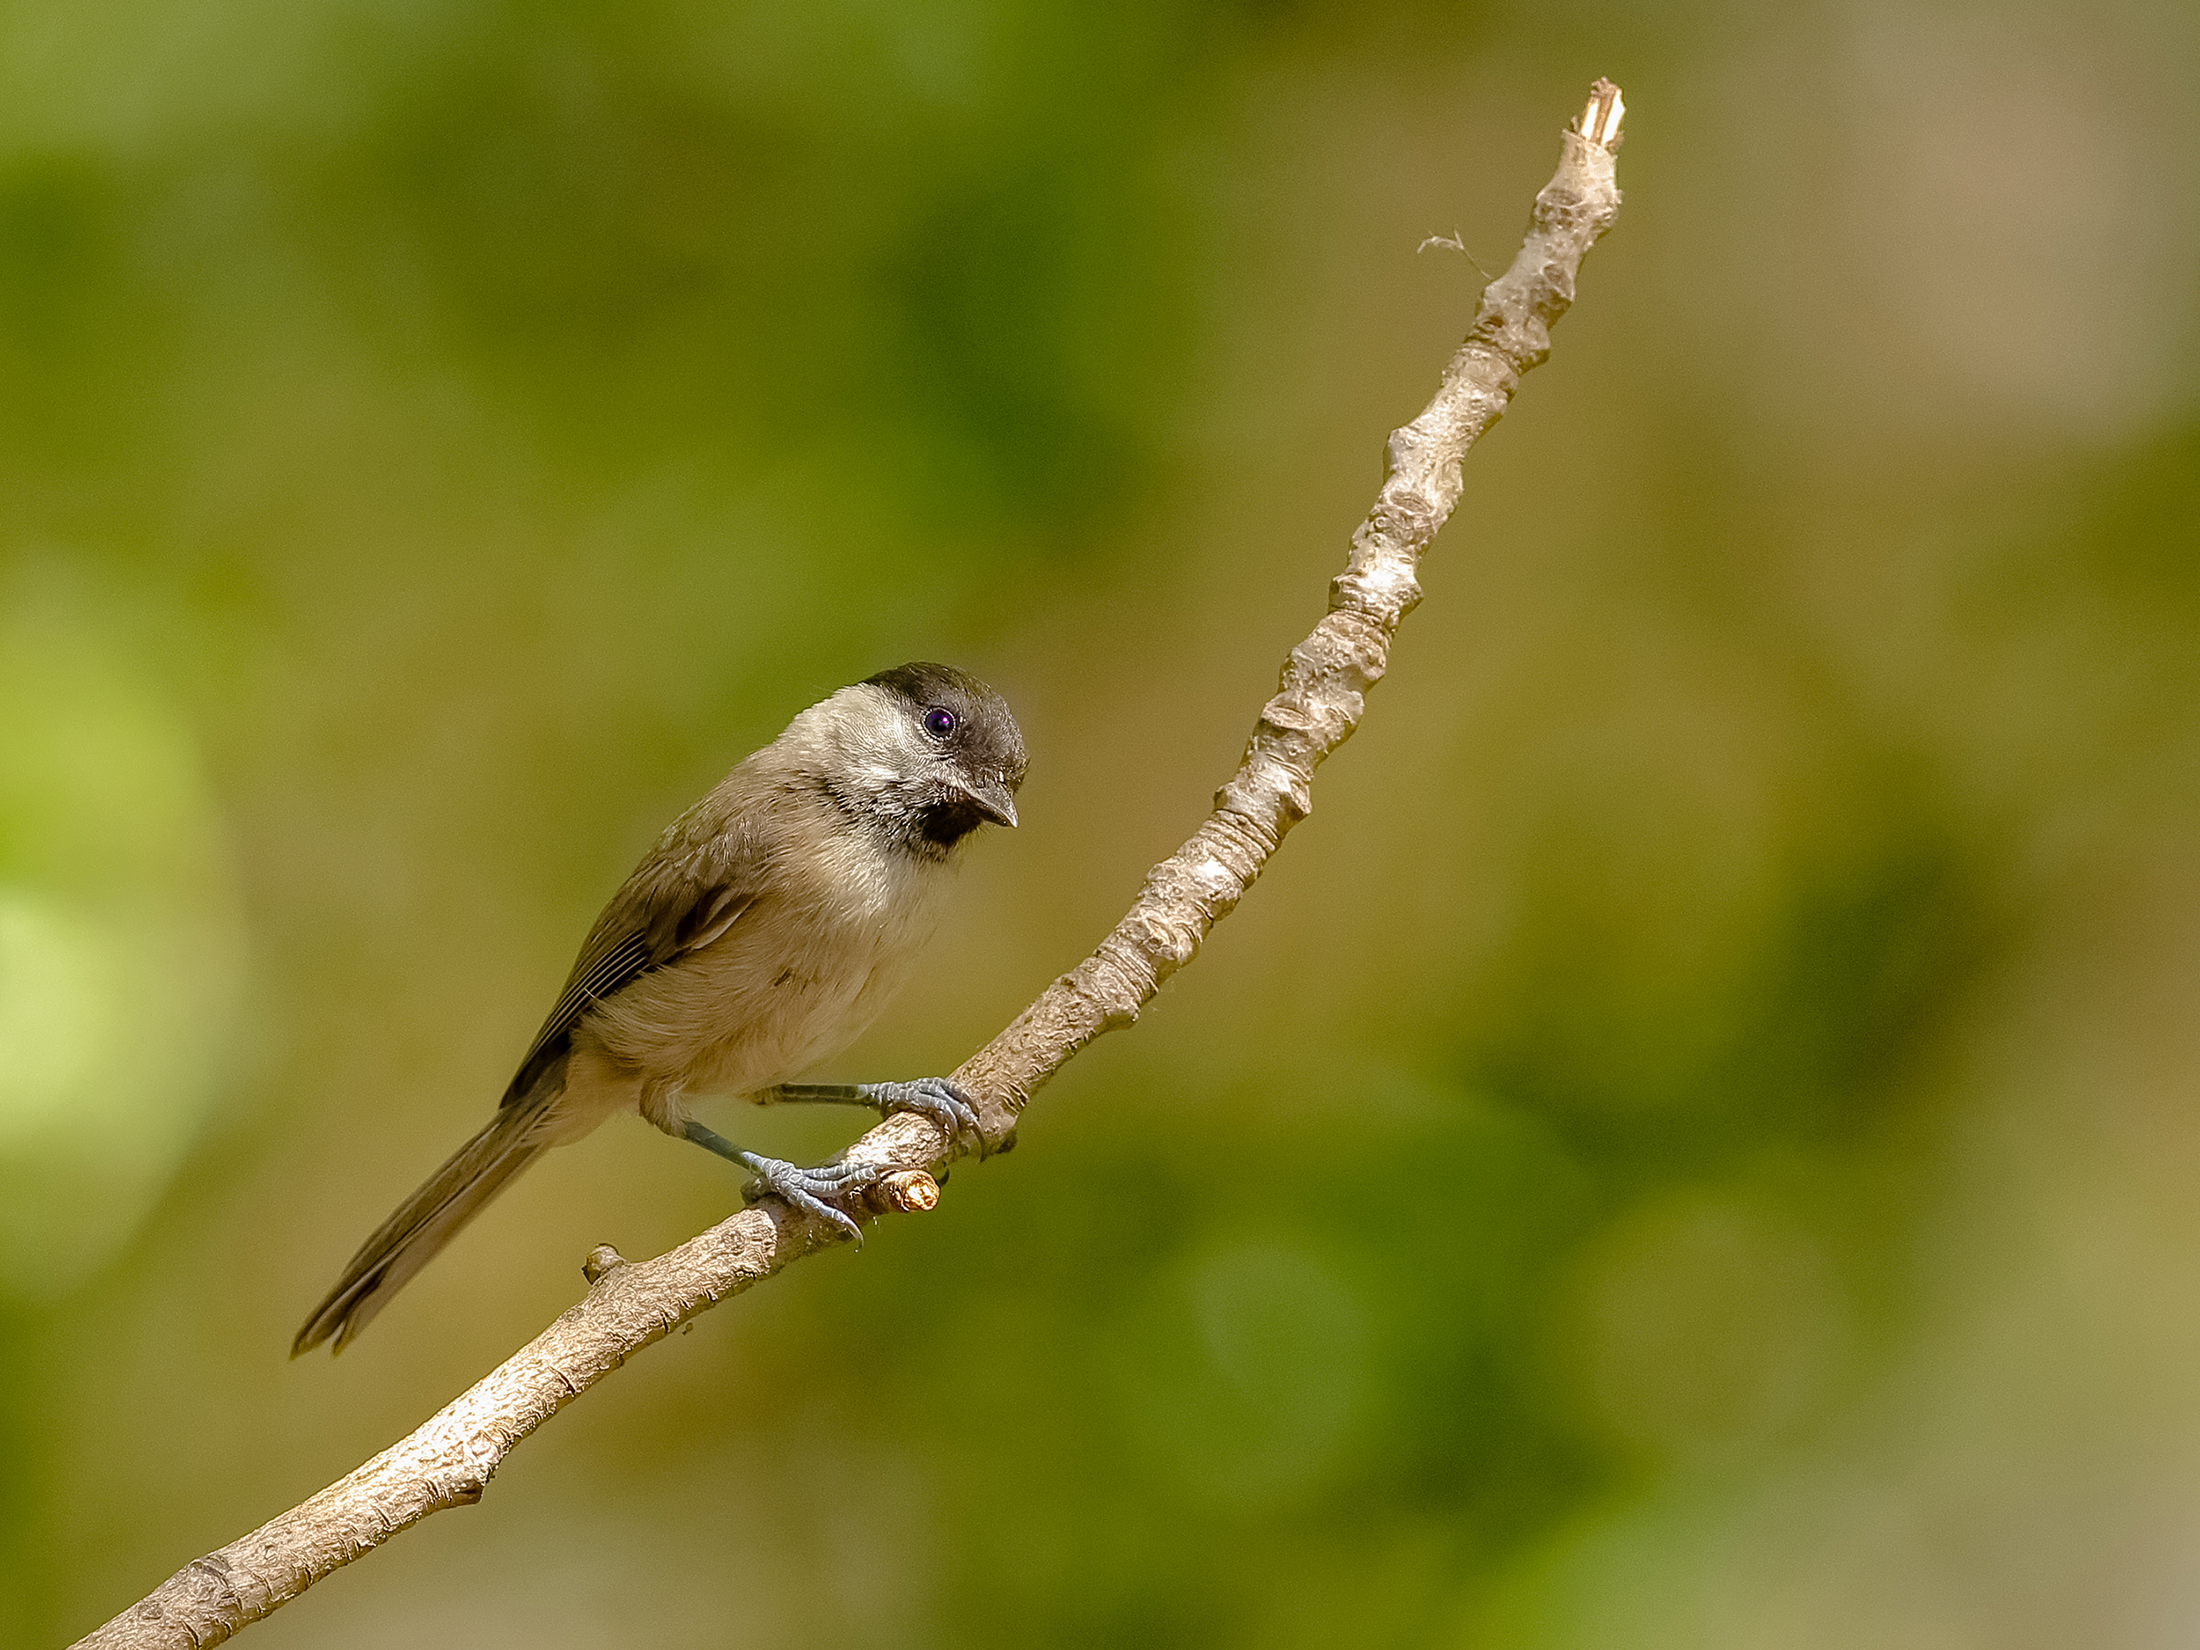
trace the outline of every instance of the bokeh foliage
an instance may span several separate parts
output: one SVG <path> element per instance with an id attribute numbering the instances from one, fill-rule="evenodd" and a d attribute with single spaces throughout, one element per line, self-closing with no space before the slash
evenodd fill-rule
<path id="1" fill-rule="evenodd" d="M 1022 830 L 978 845 L 933 970 L 837 1070 L 865 1077 L 947 1069 L 1084 948 L 1200 813 L 1369 497 L 1382 434 L 1422 400 L 1479 284 L 1444 232 L 1495 268 L 1595 73 L 1628 88 L 1627 208 L 1519 410 L 1480 450 L 1370 719 L 1265 882 L 1136 1030 L 1093 1049 L 1041 1098 L 1014 1158 L 959 1169 L 942 1207 L 706 1318 L 527 1444 L 477 1511 L 432 1522 L 253 1630 L 265 1643 L 1183 1645 L 2181 1644 L 2200 1617 L 2200 1219 L 2200 644 L 2196 23 L 2176 4 L 1645 6 L 940 3 L 22 0 L 0 31 L 0 1646 L 60 1643 L 403 1432 L 571 1300 L 589 1246 L 661 1249 L 730 1206 L 723 1166 L 630 1125 L 553 1154 L 338 1362 L 285 1363 L 287 1337 L 361 1235 L 479 1121 L 603 897 L 660 824 L 803 702 L 904 657 L 950 658 L 1008 691 L 1035 753 Z M 823 1155 L 850 1122 L 768 1113 L 735 1132 L 765 1149 Z"/>

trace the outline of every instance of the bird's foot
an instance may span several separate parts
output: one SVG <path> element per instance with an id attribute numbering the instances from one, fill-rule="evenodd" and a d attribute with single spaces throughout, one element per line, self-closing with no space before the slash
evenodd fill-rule
<path id="1" fill-rule="evenodd" d="M 878 1166 L 842 1162 L 810 1168 L 748 1152 L 742 1160 L 756 1177 L 744 1193 L 745 1200 L 752 1203 L 765 1196 L 777 1196 L 792 1206 L 827 1220 L 845 1231 L 861 1248 L 863 1239 L 860 1223 L 834 1200 L 859 1198 L 882 1174 Z"/>
<path id="2" fill-rule="evenodd" d="M 861 1247 L 863 1241 L 860 1223 L 835 1200 L 858 1198 L 879 1180 L 882 1170 L 876 1165 L 842 1162 L 807 1168 L 743 1149 L 701 1123 L 691 1120 L 683 1131 L 689 1139 L 750 1170 L 755 1178 L 743 1195 L 751 1204 L 765 1196 L 777 1196 L 794 1208 L 808 1212 L 845 1231 Z"/>
<path id="3" fill-rule="evenodd" d="M 786 1102 L 817 1102 L 867 1105 L 876 1108 L 883 1117 L 906 1111 L 924 1117 L 938 1127 L 951 1148 L 967 1139 L 983 1144 L 975 1104 L 970 1095 L 945 1078 L 934 1078 L 847 1085 L 782 1085 L 770 1093 L 774 1099 Z"/>
<path id="4" fill-rule="evenodd" d="M 936 1124 L 951 1148 L 967 1137 L 981 1140 L 976 1105 L 969 1095 L 947 1079 L 935 1077 L 915 1080 L 859 1085 L 868 1101 L 877 1106 L 883 1118 L 902 1111 L 917 1114 Z"/>

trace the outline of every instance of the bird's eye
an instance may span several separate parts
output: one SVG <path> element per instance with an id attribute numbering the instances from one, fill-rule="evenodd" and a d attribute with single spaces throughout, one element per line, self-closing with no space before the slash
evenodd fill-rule
<path id="1" fill-rule="evenodd" d="M 943 707 L 933 707 L 927 711 L 923 719 L 923 725 L 926 732 L 935 738 L 944 739 L 950 736 L 958 727 L 958 720 L 953 712 Z"/>

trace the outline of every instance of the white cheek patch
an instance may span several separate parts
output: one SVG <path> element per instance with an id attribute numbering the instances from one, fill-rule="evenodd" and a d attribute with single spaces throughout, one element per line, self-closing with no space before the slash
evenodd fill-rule
<path id="1" fill-rule="evenodd" d="M 878 795 L 890 790 L 900 782 L 901 776 L 898 768 L 883 762 L 871 762 L 856 768 L 854 774 L 858 786 L 865 794 Z"/>

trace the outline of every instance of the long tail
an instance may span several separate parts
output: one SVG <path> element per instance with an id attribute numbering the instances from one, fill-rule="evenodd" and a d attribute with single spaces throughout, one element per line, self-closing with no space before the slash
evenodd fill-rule
<path id="1" fill-rule="evenodd" d="M 293 1358 L 334 1337 L 333 1352 L 340 1353 L 405 1283 L 551 1142 L 543 1130 L 544 1106 L 524 1103 L 505 1107 L 397 1209 L 361 1247 L 334 1288 L 309 1317 L 293 1343 Z"/>

